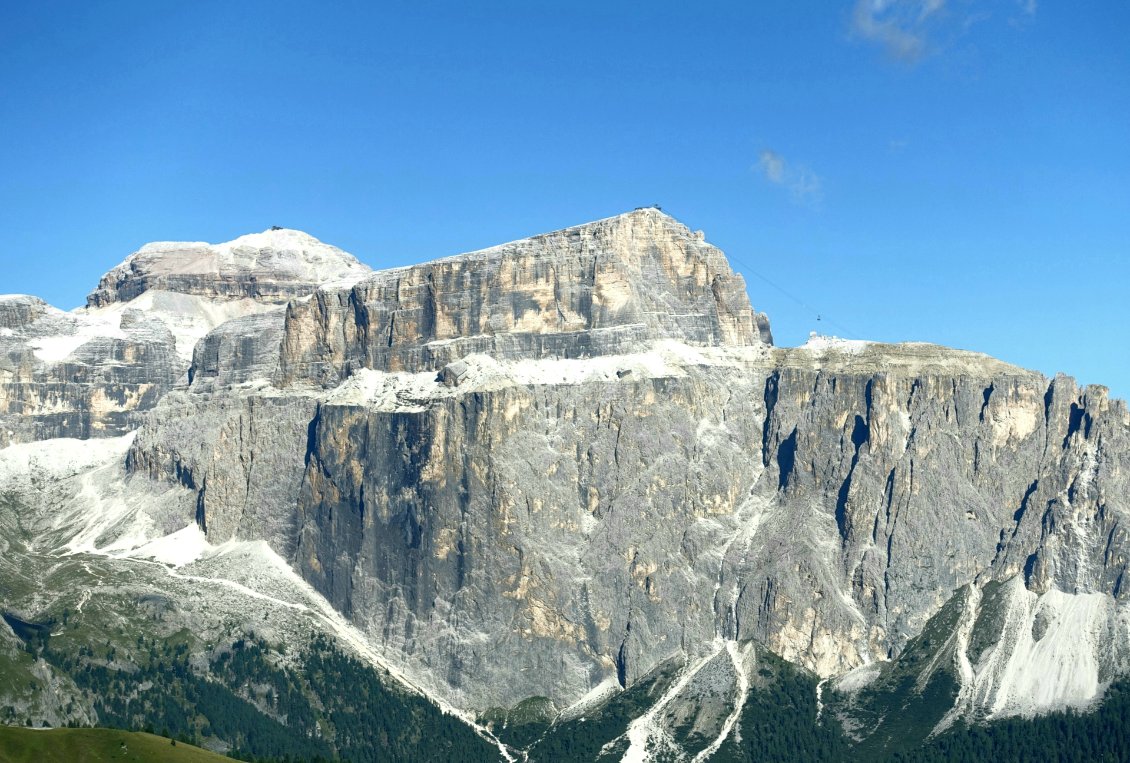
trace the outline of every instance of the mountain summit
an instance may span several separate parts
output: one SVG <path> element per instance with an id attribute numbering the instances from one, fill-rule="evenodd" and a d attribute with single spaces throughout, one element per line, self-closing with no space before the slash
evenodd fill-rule
<path id="1" fill-rule="evenodd" d="M 278 301 L 307 294 L 318 284 L 363 276 L 371 270 L 349 254 L 298 230 L 274 228 L 263 232 L 245 235 L 228 242 L 214 245 L 201 242 L 158 242 L 147 244 L 103 276 L 97 287 L 87 298 L 87 306 L 100 307 L 116 302 L 128 302 L 148 290 L 153 289 L 214 298 L 251 298 Z"/>
<path id="2" fill-rule="evenodd" d="M 148 243 L 105 274 L 87 300 L 87 307 L 64 313 L 34 297 L 0 296 L 0 413 L 0 443 L 54 437 L 116 436 L 136 428 L 142 413 L 152 407 L 188 370 L 196 342 L 214 328 L 235 318 L 281 310 L 289 300 L 307 296 L 324 283 L 350 283 L 372 271 L 351 255 L 297 230 L 274 229 L 215 245 L 198 242 Z"/>

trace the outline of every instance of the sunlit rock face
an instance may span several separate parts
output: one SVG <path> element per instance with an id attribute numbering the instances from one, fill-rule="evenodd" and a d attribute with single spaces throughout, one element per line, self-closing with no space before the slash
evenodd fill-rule
<path id="1" fill-rule="evenodd" d="M 111 319 L 64 312 L 32 297 L 0 297 L 0 392 L 0 445 L 57 437 L 106 437 L 119 435 L 140 426 L 142 412 L 152 408 L 183 371 L 183 363 L 175 354 L 175 339 L 163 321 L 137 310 L 125 311 Z"/>
<path id="2" fill-rule="evenodd" d="M 98 286 L 87 298 L 88 307 L 99 307 L 132 300 L 149 291 L 166 291 L 215 299 L 253 299 L 280 305 L 289 299 L 308 295 L 316 285 L 328 282 L 354 279 L 366 275 L 370 269 L 345 252 L 300 231 L 276 228 L 262 233 L 246 235 L 229 242 L 214 245 L 201 242 L 159 242 L 147 244 L 101 278 Z"/>
<path id="3" fill-rule="evenodd" d="M 282 383 L 311 381 L 333 387 L 359 367 L 398 372 L 431 370 L 472 353 L 486 353 L 498 359 L 579 358 L 628 352 L 657 339 L 670 338 L 696 345 L 758 345 L 771 342 L 767 318 L 751 311 L 743 279 L 732 272 L 722 253 L 677 221 L 652 208 L 468 254 L 411 267 L 375 273 L 347 290 L 321 289 L 311 301 L 288 307 L 281 365 Z"/>
<path id="4" fill-rule="evenodd" d="M 1034 591 L 1094 592 L 1124 600 L 1126 469 L 1115 466 L 1129 445 L 1125 407 L 1061 378 L 1052 382 L 980 356 L 931 347 L 871 346 L 860 352 L 752 351 L 625 357 L 616 371 L 573 380 L 563 360 L 538 366 L 544 377 L 500 384 L 492 374 L 513 372 L 472 356 L 466 381 L 426 397 L 410 385 L 389 397 L 380 379 L 319 404 L 297 506 L 296 567 L 345 612 L 391 647 L 438 674 L 471 705 L 505 704 L 540 695 L 566 705 L 609 676 L 628 686 L 670 657 L 696 656 L 716 638 L 754 640 L 826 677 L 894 657 L 961 585 L 1020 577 Z M 1083 424 L 1072 430 L 1071 404 L 1095 417 L 1088 438 Z M 1124 663 L 1127 650 L 1111 649 L 1108 663 Z M 1114 613 L 1106 627 L 1126 628 Z"/>
<path id="5" fill-rule="evenodd" d="M 139 427 L 145 414 L 187 372 L 196 342 L 213 328 L 234 319 L 280 310 L 291 299 L 310 295 L 321 283 L 348 283 L 370 271 L 350 255 L 296 230 L 274 230 L 245 236 L 225 244 L 171 243 L 148 244 L 105 275 L 82 308 L 68 313 L 52 307 L 37 298 L 20 295 L 0 297 L 0 445 L 56 437 L 114 437 Z M 277 365 L 277 348 L 270 359 L 256 359 L 259 364 Z"/>

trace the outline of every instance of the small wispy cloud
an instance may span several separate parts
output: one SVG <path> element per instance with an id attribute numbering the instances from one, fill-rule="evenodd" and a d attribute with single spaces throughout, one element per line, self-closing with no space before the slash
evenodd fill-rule
<path id="1" fill-rule="evenodd" d="M 880 44 L 895 58 L 912 63 L 921 59 L 928 49 L 928 29 L 945 8 L 946 0 L 857 0 L 852 16 L 851 32 L 860 38 Z"/>
<path id="2" fill-rule="evenodd" d="M 1024 27 L 1034 22 L 1038 8 L 1038 4 L 1037 0 L 1015 0 L 1016 7 L 1019 12 L 1020 16 L 1013 16 L 1009 18 L 1009 24 L 1015 27 Z"/>
<path id="3" fill-rule="evenodd" d="M 763 150 L 760 155 L 759 162 L 762 171 L 767 179 L 776 184 L 780 184 L 784 182 L 785 161 L 780 155 L 771 150 Z"/>
<path id="4" fill-rule="evenodd" d="M 850 17 L 849 32 L 852 37 L 882 46 L 892 58 L 908 64 L 914 64 L 929 55 L 943 50 L 965 35 L 974 27 L 996 15 L 1006 6 L 1011 5 L 1015 10 L 1004 15 L 1015 28 L 1033 22 L 1038 9 L 1038 0 L 962 0 L 955 2 L 948 0 L 856 0 Z"/>
<path id="5" fill-rule="evenodd" d="M 807 167 L 788 163 L 782 155 L 770 149 L 766 149 L 760 152 L 758 164 L 753 168 L 772 184 L 786 188 L 794 202 L 808 206 L 818 206 L 823 197 L 822 179 Z"/>

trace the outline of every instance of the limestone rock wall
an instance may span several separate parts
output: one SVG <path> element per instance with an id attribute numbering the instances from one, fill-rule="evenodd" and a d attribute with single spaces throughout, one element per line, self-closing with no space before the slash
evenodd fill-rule
<path id="1" fill-rule="evenodd" d="M 109 326 L 105 336 L 92 331 L 80 320 L 36 300 L 0 298 L 0 313 L 9 325 L 0 334 L 0 445 L 59 437 L 82 438 L 116 436 L 139 426 L 143 412 L 153 407 L 183 371 L 175 354 L 173 337 L 164 325 L 132 314 L 124 317 L 118 326 Z"/>
<path id="2" fill-rule="evenodd" d="M 634 351 L 640 344 L 667 337 L 703 345 L 772 343 L 767 319 L 751 310 L 743 279 L 731 271 L 722 253 L 685 227 L 657 210 L 647 209 L 469 254 L 402 269 L 379 272 L 348 289 L 322 289 L 309 301 L 288 306 L 279 380 L 286 384 L 311 381 L 331 388 L 360 368 L 400 371 L 435 370 L 470 353 L 486 353 L 498 358 L 584 357 Z"/>
<path id="3" fill-rule="evenodd" d="M 296 501 L 305 467 L 307 443 L 316 406 L 310 398 L 266 395 L 215 397 L 174 390 L 160 402 L 159 415 L 146 418 L 127 455 L 127 471 L 163 482 L 175 482 L 196 492 L 196 521 L 215 543 L 235 538 L 266 540 L 284 556 L 293 556 L 297 537 Z"/>
<path id="4" fill-rule="evenodd" d="M 655 209 L 640 211 L 457 258 L 380 273 L 349 286 L 324 287 L 273 315 L 240 318 L 216 329 L 195 348 L 191 385 L 164 396 L 131 445 L 128 466 L 133 475 L 177 482 L 196 492 L 197 520 L 212 540 L 265 539 L 396 662 L 463 709 L 483 710 L 542 695 L 565 707 L 608 678 L 628 687 L 668 659 L 698 657 L 716 639 L 755 640 L 826 677 L 896 656 L 961 585 L 1018 580 L 1030 592 L 1097 593 L 1119 606 L 1127 600 L 1130 413 L 1100 387 L 1079 388 L 1066 376 L 1051 380 L 977 354 L 917 344 L 887 345 L 826 341 L 791 350 L 772 349 L 766 319 L 755 314 L 720 252 Z M 10 368 L 35 367 L 34 351 L 8 354 Z M 31 304 L 6 313 L 14 326 L 36 310 Z"/>
<path id="5" fill-rule="evenodd" d="M 1034 592 L 1054 586 L 1068 593 L 1104 592 L 1124 601 L 1126 593 L 1119 582 L 1127 569 L 1128 474 L 1122 465 L 1130 448 L 1130 427 L 1124 402 L 1109 402 L 1101 388 L 1078 389 L 1066 376 L 1051 381 L 999 363 L 963 358 L 959 352 L 909 347 L 867 352 L 871 357 L 822 358 L 814 364 L 799 351 L 785 352 L 786 363 L 766 379 L 767 419 L 762 457 L 767 473 L 759 487 L 780 530 L 776 537 L 761 531 L 761 541 L 791 551 L 774 565 L 735 559 L 737 577 L 763 581 L 733 596 L 732 625 L 739 635 L 755 636 L 783 655 L 828 675 L 862 662 L 893 657 L 959 585 L 1021 576 Z M 797 544 L 814 549 L 805 561 L 797 558 Z M 807 514 L 809 519 L 795 524 L 786 517 Z M 834 639 L 812 638 L 839 631 Z"/>
<path id="6" fill-rule="evenodd" d="M 377 412 L 361 407 L 322 404 L 318 411 L 299 499 L 297 569 L 339 608 L 381 643 L 447 684 L 447 690 L 468 707 L 508 706 L 530 696 L 548 696 L 559 702 L 572 701 L 609 676 L 631 683 L 662 660 L 696 648 L 715 636 L 712 591 L 718 572 L 717 549 L 759 471 L 760 401 L 757 396 L 732 392 L 744 380 L 736 368 L 716 378 L 632 378 L 592 385 L 508 388 L 456 397 L 420 411 Z"/>
<path id="7" fill-rule="evenodd" d="M 960 585 L 1021 575 L 1032 590 L 1104 593 L 1125 600 L 1127 471 L 1113 466 L 1130 442 L 1126 409 L 1100 394 L 994 363 L 934 350 L 938 366 L 892 349 L 873 352 L 865 362 L 778 356 L 776 361 L 688 371 L 686 376 L 473 392 L 417 411 L 379 412 L 360 407 L 321 405 L 299 498 L 296 565 L 303 575 L 370 634 L 446 682 L 461 702 L 480 708 L 542 695 L 567 705 L 605 677 L 629 684 L 673 655 L 694 655 L 716 636 L 755 640 L 825 676 L 895 656 Z"/>
<path id="8" fill-rule="evenodd" d="M 65 313 L 32 296 L 0 296 L 0 445 L 59 437 L 80 438 L 118 436 L 141 426 L 147 414 L 168 391 L 185 380 L 197 341 L 216 328 L 200 349 L 191 377 L 208 390 L 272 376 L 277 369 L 282 331 L 282 307 L 288 300 L 308 296 L 323 282 L 352 282 L 370 270 L 350 255 L 296 230 L 272 230 L 216 245 L 200 243 L 161 243 L 147 245 L 103 276 L 84 308 Z"/>
<path id="9" fill-rule="evenodd" d="M 166 291 L 226 300 L 245 298 L 276 304 L 309 294 L 313 286 L 330 281 L 361 277 L 371 270 L 351 255 L 297 230 L 273 229 L 259 234 L 250 234 L 222 244 L 209 244 L 202 242 L 159 242 L 146 245 L 104 275 L 86 300 L 89 307 L 102 307 L 118 302 L 128 302 L 149 291 Z"/>
<path id="10" fill-rule="evenodd" d="M 188 380 L 197 392 L 209 391 L 258 379 L 272 379 L 277 372 L 283 332 L 283 314 L 281 310 L 232 320 L 222 324 L 202 338 L 194 349 L 193 362 L 188 371 Z"/>

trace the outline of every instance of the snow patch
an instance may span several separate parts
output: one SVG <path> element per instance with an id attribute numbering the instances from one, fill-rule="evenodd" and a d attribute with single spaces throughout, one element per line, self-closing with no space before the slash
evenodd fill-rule
<path id="1" fill-rule="evenodd" d="M 151 541 L 131 551 L 130 556 L 152 559 L 176 567 L 181 567 L 196 561 L 205 555 L 214 548 L 208 543 L 205 535 L 198 525 L 192 523 L 178 531 Z"/>
<path id="2" fill-rule="evenodd" d="M 361 405 L 383 411 L 423 411 L 432 400 L 461 396 L 468 392 L 491 391 L 513 386 L 576 385 L 593 382 L 609 383 L 642 378 L 683 377 L 688 366 L 716 365 L 727 366 L 760 358 L 763 349 L 755 347 L 696 347 L 664 339 L 644 352 L 577 359 L 553 358 L 500 361 L 486 354 L 471 354 L 461 359 L 466 368 L 457 385 L 448 387 L 441 382 L 436 372 L 409 373 L 359 369 L 329 393 L 325 400 L 328 404 Z M 716 427 L 716 435 L 725 431 Z"/>
<path id="3" fill-rule="evenodd" d="M 122 315 L 128 310 L 135 309 L 143 311 L 147 317 L 155 318 L 166 326 L 175 339 L 176 354 L 183 360 L 191 361 L 195 344 L 210 331 L 221 324 L 233 319 L 281 309 L 278 305 L 260 302 L 252 298 L 228 300 L 211 299 L 206 297 L 155 289 L 146 291 L 128 302 L 113 302 L 100 307 L 80 308 L 75 311 L 75 315 L 113 324 L 120 325 Z"/>
<path id="4" fill-rule="evenodd" d="M 257 233 L 247 234 L 227 242 L 212 244 L 205 242 L 153 242 L 143 246 L 108 273 L 124 277 L 139 273 L 165 275 L 173 274 L 182 275 L 190 274 L 209 275 L 261 271 L 267 274 L 307 281 L 314 284 L 351 278 L 358 279 L 371 273 L 371 269 L 351 255 L 304 232 L 291 229 L 274 229 Z"/>
<path id="5" fill-rule="evenodd" d="M 136 433 L 131 432 L 119 437 L 83 440 L 68 438 L 49 439 L 10 445 L 0 450 L 0 483 L 7 489 L 34 488 L 33 481 L 57 481 L 69 478 L 124 458 Z"/>
<path id="6" fill-rule="evenodd" d="M 853 340 L 827 335 L 822 335 L 812 332 L 807 342 L 799 348 L 817 353 L 832 350 L 852 354 L 860 353 L 873 343 L 865 340 Z"/>
<path id="7" fill-rule="evenodd" d="M 28 346 L 32 348 L 36 357 L 45 362 L 54 363 L 65 359 L 81 346 L 94 339 L 103 338 L 125 338 L 126 334 L 120 327 L 120 320 L 107 319 L 100 316 L 84 319 L 86 316 L 77 316 L 73 325 L 74 333 L 35 337 L 28 339 Z"/>

